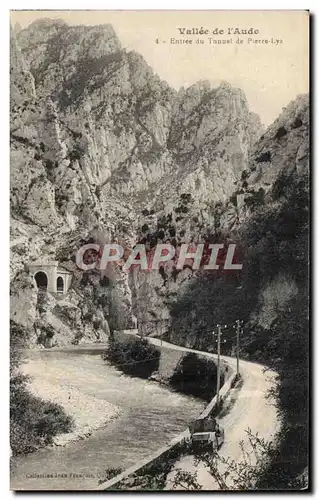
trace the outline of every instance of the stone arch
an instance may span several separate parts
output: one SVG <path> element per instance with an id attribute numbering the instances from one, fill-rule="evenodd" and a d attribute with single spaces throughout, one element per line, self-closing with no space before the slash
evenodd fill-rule
<path id="1" fill-rule="evenodd" d="M 39 271 L 35 273 L 34 277 L 37 284 L 38 289 L 42 289 L 47 290 L 48 282 L 48 278 L 46 273 L 42 271 Z"/>
<path id="2" fill-rule="evenodd" d="M 64 293 L 64 281 L 62 277 L 58 275 L 56 284 L 57 288 L 57 293 Z"/>

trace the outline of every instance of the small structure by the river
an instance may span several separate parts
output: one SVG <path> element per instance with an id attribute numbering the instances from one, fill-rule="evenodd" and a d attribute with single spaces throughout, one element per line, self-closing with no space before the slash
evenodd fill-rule
<path id="1" fill-rule="evenodd" d="M 66 294 L 71 284 L 72 277 L 72 273 L 64 268 L 59 266 L 57 261 L 52 261 L 46 262 L 40 261 L 29 264 L 29 269 L 31 274 L 34 278 L 36 282 L 38 289 L 45 290 L 51 293 Z"/>

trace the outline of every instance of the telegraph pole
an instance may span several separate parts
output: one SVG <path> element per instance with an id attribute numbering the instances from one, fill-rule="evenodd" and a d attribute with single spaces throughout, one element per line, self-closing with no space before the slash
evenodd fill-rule
<path id="1" fill-rule="evenodd" d="M 163 338 L 162 340 L 163 332 L 163 321 L 162 319 L 161 326 L 161 336 L 160 340 L 161 346 L 162 347 Z"/>
<path id="2" fill-rule="evenodd" d="M 236 348 L 237 366 L 237 378 L 239 375 L 239 347 L 240 329 L 240 321 L 238 320 L 236 320 L 237 327 L 236 330 Z"/>
<path id="3" fill-rule="evenodd" d="M 216 401 L 217 409 L 219 405 L 219 401 L 220 383 L 220 344 L 221 330 L 221 326 L 219 325 L 217 325 L 218 332 L 217 343 L 217 380 L 216 397 Z"/>

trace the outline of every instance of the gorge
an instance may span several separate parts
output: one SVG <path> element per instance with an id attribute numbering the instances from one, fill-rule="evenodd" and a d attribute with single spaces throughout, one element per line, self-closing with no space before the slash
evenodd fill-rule
<path id="1" fill-rule="evenodd" d="M 257 115 L 251 112 L 244 92 L 224 81 L 216 87 L 204 80 L 177 91 L 159 77 L 139 53 L 123 48 L 111 24 L 70 26 L 61 20 L 43 19 L 11 32 L 11 245 L 11 324 L 27 333 L 29 349 L 41 352 L 43 348 L 104 344 L 115 330 L 139 328 L 142 334 L 190 348 L 215 352 L 212 334 L 217 324 L 225 325 L 225 346 L 222 355 L 233 355 L 235 346 L 233 331 L 226 329 L 238 319 L 244 323 L 240 357 L 262 362 L 278 371 L 277 402 L 285 420 L 284 457 L 296 448 L 297 459 L 282 472 L 284 485 L 305 467 L 307 451 L 307 366 L 308 324 L 307 320 L 309 212 L 309 102 L 307 95 L 299 95 L 282 110 L 275 122 L 265 129 Z M 85 245 L 120 245 L 129 253 L 136 244 L 144 245 L 146 252 L 154 252 L 157 245 L 169 245 L 173 248 L 204 241 L 209 245 L 236 245 L 243 268 L 230 272 L 221 269 L 207 273 L 184 266 L 180 269 L 172 262 L 146 273 L 126 273 L 115 262 L 103 269 L 80 269 L 76 262 L 77 251 Z M 44 266 L 54 262 L 71 284 L 62 295 L 54 287 L 42 294 L 33 275 L 34 265 Z"/>

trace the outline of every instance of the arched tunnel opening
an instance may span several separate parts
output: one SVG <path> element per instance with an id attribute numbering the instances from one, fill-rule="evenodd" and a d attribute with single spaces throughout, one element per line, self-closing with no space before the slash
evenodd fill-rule
<path id="1" fill-rule="evenodd" d="M 44 272 L 40 271 L 36 273 L 34 277 L 37 284 L 38 289 L 45 290 L 47 289 L 48 281 L 47 276 Z"/>
<path id="2" fill-rule="evenodd" d="M 59 293 L 63 293 L 64 291 L 64 283 L 63 278 L 59 276 L 57 279 L 57 292 Z"/>

